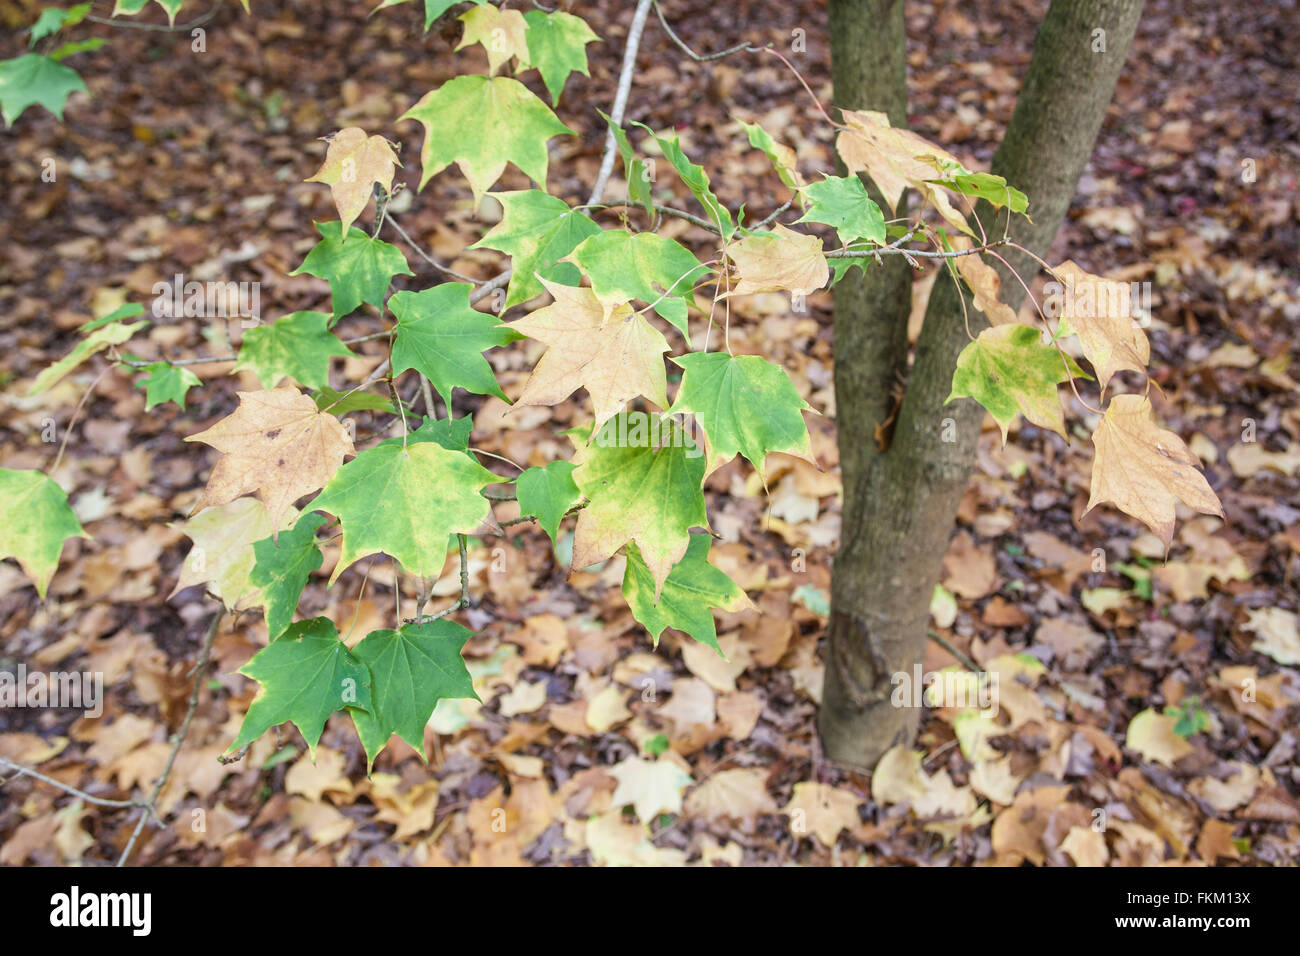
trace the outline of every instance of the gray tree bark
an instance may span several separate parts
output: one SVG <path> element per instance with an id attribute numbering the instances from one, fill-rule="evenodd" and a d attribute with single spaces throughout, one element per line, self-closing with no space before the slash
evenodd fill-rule
<path id="1" fill-rule="evenodd" d="M 923 660 L 930 603 L 961 496 L 967 484 L 983 415 L 982 407 L 967 398 L 946 406 L 957 356 L 968 341 L 957 287 L 944 275 L 934 285 L 890 445 L 881 453 L 870 439 L 876 424 L 889 416 L 882 375 L 901 366 L 897 327 L 903 326 L 902 362 L 906 357 L 905 329 L 911 296 L 835 289 L 835 399 L 845 497 L 842 542 L 835 560 L 820 734 L 829 759 L 869 769 L 890 746 L 914 740 L 920 715 L 917 708 L 891 706 L 892 676 Z M 1028 195 L 1033 223 L 1016 216 L 1009 235 L 1037 255 L 1045 254 L 1069 206 L 1109 104 L 1140 15 L 1142 0 L 1054 0 L 1037 34 L 1033 56 L 1017 104 L 991 169 Z M 832 58 L 860 60 L 861 66 L 833 62 L 836 104 L 880 104 L 892 84 L 870 72 L 887 64 L 902 73 L 903 51 L 888 55 L 876 45 L 902 42 L 900 0 L 831 0 Z M 989 236 L 1001 236 L 1007 217 L 981 202 L 975 211 Z M 1031 256 L 1009 250 L 1004 257 L 1028 284 L 1039 269 Z M 1019 282 L 996 263 L 1003 274 L 1002 299 L 1017 309 L 1024 294 Z M 986 324 L 980 313 L 969 310 L 972 335 Z"/>

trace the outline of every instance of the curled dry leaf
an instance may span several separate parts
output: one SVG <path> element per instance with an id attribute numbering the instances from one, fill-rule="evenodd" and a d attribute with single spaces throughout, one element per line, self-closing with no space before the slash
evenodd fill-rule
<path id="1" fill-rule="evenodd" d="M 972 293 L 974 307 L 984 313 L 993 327 L 1017 323 L 1017 313 L 1009 306 L 1000 301 L 1001 276 L 994 267 L 985 262 L 980 254 L 972 254 L 951 260 L 960 276 L 968 285 Z M 951 244 L 955 250 L 971 249 L 971 241 L 963 236 L 952 237 Z"/>

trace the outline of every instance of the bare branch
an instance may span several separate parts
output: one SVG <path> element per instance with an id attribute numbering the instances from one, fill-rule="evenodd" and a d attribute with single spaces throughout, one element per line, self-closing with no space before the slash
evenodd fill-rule
<path id="1" fill-rule="evenodd" d="M 615 98 L 610 115 L 612 125 L 621 126 L 623 121 L 641 39 L 650 8 L 655 0 L 638 0 L 629 31 Z M 607 132 L 605 149 L 597 178 L 587 202 L 592 204 L 600 202 L 612 171 L 617 145 L 612 127 Z"/>

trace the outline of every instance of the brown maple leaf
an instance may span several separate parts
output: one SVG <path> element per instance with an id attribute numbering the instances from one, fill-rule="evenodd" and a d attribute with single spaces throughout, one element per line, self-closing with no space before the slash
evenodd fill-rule
<path id="1" fill-rule="evenodd" d="M 736 266 L 739 276 L 738 284 L 727 294 L 734 295 L 766 291 L 787 290 L 799 295 L 808 295 L 824 287 L 831 276 L 819 237 L 798 233 L 778 223 L 769 233 L 752 234 L 728 247 L 727 254 Z"/>
<path id="2" fill-rule="evenodd" d="M 606 320 L 603 307 L 590 288 L 574 288 L 541 280 L 556 301 L 511 324 L 511 328 L 548 346 L 514 405 L 556 405 L 582 386 L 592 398 L 597 427 L 622 410 L 631 397 L 644 396 L 664 410 L 668 407 L 665 368 L 662 355 L 670 349 L 663 335 L 626 304 L 618 306 Z"/>
<path id="3" fill-rule="evenodd" d="M 964 215 L 952 205 L 945 190 L 935 182 L 947 168 L 961 167 L 955 156 L 929 142 L 910 130 L 891 127 L 887 114 L 878 112 L 843 110 L 846 125 L 837 136 L 836 148 L 850 172 L 867 174 L 873 180 L 892 211 L 897 211 L 899 199 L 906 188 L 915 188 L 950 223 L 968 235 L 971 231 Z"/>
<path id="4" fill-rule="evenodd" d="M 1156 425 L 1148 398 L 1130 394 L 1113 397 L 1093 436 L 1095 450 L 1090 497 L 1086 514 L 1099 504 L 1108 502 L 1144 523 L 1169 547 L 1175 524 L 1175 498 L 1201 513 L 1223 516 L 1221 503 L 1198 467 L 1199 462 L 1179 436 Z"/>
<path id="5" fill-rule="evenodd" d="M 1064 287 L 1065 299 L 1061 316 L 1079 339 L 1084 354 L 1095 368 L 1100 388 L 1104 391 L 1110 378 L 1116 371 L 1129 370 L 1145 373 L 1150 356 L 1150 347 L 1146 336 L 1134 318 L 1128 285 L 1084 272 L 1070 260 L 1053 269 L 1054 276 Z"/>
<path id="6" fill-rule="evenodd" d="M 353 443 L 336 417 L 318 411 L 312 399 L 290 385 L 273 389 L 238 393 L 240 404 L 236 411 L 210 428 L 184 440 L 205 442 L 224 453 L 213 469 L 204 492 L 193 511 L 229 502 L 245 494 L 255 493 L 265 505 L 274 529 L 283 527 L 283 518 L 297 499 L 323 487 L 340 467 L 346 455 L 356 455 Z"/>
<path id="7" fill-rule="evenodd" d="M 304 182 L 321 182 L 330 186 L 332 196 L 341 219 L 341 239 L 345 241 L 349 226 L 360 216 L 371 196 L 373 184 L 378 183 L 387 193 L 391 193 L 396 166 L 400 165 L 392 143 L 378 135 L 368 135 L 359 127 L 349 127 L 339 131 L 330 138 L 325 160 L 319 170 Z"/>

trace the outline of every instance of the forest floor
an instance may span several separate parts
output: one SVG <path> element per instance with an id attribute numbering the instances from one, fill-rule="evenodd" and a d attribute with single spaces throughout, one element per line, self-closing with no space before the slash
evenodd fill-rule
<path id="1" fill-rule="evenodd" d="M 1001 715 L 991 740 L 962 752 L 955 709 L 927 709 L 914 757 L 898 755 L 874 775 L 848 772 L 821 757 L 814 724 L 841 496 L 834 424 L 831 294 L 820 292 L 796 315 L 787 296 L 759 294 L 733 301 L 730 346 L 783 363 L 808 401 L 818 468 L 783 458 L 764 489 L 745 462 L 723 466 L 707 483 L 715 561 L 746 589 L 760 611 L 718 616 L 727 662 L 670 630 L 655 649 L 621 600 L 622 559 L 575 573 L 532 524 L 476 540 L 469 554 L 474 607 L 456 617 L 478 632 L 466 648 L 482 701 L 439 707 L 428 735 L 429 764 L 396 739 L 367 778 L 364 752 L 345 717 L 328 723 L 314 764 L 292 725 L 255 743 L 241 762 L 220 764 L 257 687 L 236 672 L 267 639 L 260 612 L 223 619 L 185 743 L 131 861 L 163 865 L 647 864 L 978 865 L 1284 864 L 1300 858 L 1300 642 L 1295 581 L 1300 577 L 1300 291 L 1300 38 L 1294 5 L 1149 0 L 1112 107 L 1050 261 L 1072 258 L 1088 271 L 1151 286 L 1151 358 L 1159 418 L 1191 445 L 1224 505 L 1226 521 L 1182 513 L 1170 555 L 1141 525 L 1105 507 L 1083 519 L 1092 449 L 1083 429 L 1070 442 L 1022 423 L 1004 449 L 990 419 L 949 553 L 933 625 L 955 648 L 1001 678 Z M 467 275 L 488 279 L 505 265 L 497 252 L 467 250 L 493 216 L 475 211 L 463 178 L 446 172 L 418 194 L 420 127 L 397 119 L 422 94 L 458 72 L 483 68 L 481 48 L 452 53 L 460 28 L 450 16 L 424 35 L 417 3 L 368 15 L 369 3 L 256 1 L 252 19 L 230 4 L 206 27 L 206 52 L 192 53 L 190 36 L 89 26 L 110 45 L 75 62 L 93 94 L 72 96 L 63 123 L 34 108 L 0 136 L 5 207 L 0 231 L 0 466 L 50 469 L 58 446 L 41 440 L 49 419 L 61 431 L 106 362 L 101 355 L 37 399 L 23 398 L 31 378 L 73 347 L 79 325 L 175 276 L 259 282 L 264 317 L 319 307 L 329 294 L 321 280 L 289 276 L 316 240 L 312 221 L 335 218 L 326 188 L 302 182 L 320 165 L 326 133 L 353 124 L 403 144 L 397 221 L 431 254 Z M 231 412 L 245 379 L 226 364 L 199 365 L 189 408 L 144 408 L 144 392 L 118 371 L 97 379 L 55 474 L 92 539 L 70 540 L 44 605 L 13 562 L 0 563 L 0 667 L 103 673 L 106 699 L 99 719 L 59 710 L 0 710 L 0 755 L 102 799 L 135 800 L 151 792 L 189 705 L 196 656 L 217 604 L 198 587 L 171 594 L 190 544 L 177 527 L 197 498 L 216 455 L 182 440 Z M 794 76 L 774 59 L 741 53 L 706 65 L 685 59 L 650 18 L 627 114 L 657 129 L 675 127 L 726 203 L 764 217 L 789 197 L 735 120 L 756 121 L 797 150 L 803 171 L 832 170 L 831 134 Z M 972 166 L 985 170 L 1010 115 L 1046 2 L 909 3 L 910 125 Z M 112 863 L 128 842 L 138 811 L 92 805 L 46 784 L 0 771 L 0 864 Z M 664 0 L 670 22 L 700 51 L 806 36 L 806 50 L 788 54 L 820 98 L 832 102 L 824 3 Z M 605 42 L 590 46 L 592 78 L 571 77 L 557 112 L 579 134 L 552 148 L 550 191 L 581 203 L 595 176 L 622 52 L 631 4 L 602 2 L 581 10 Z M 528 466 L 570 454 L 563 430 L 582 419 L 585 397 L 502 419 L 503 402 L 459 394 L 454 411 L 475 416 L 473 444 Z M 304 594 L 302 613 L 330 616 L 352 640 L 395 621 L 392 564 L 362 561 L 327 591 L 330 554 Z M 172 359 L 225 353 L 239 322 L 191 319 L 155 325 L 131 351 Z M 517 394 L 538 353 L 524 342 L 491 355 L 508 395 Z M 388 354 L 381 341 L 334 365 L 335 387 L 359 381 Z M 635 759 L 660 734 L 681 775 L 649 774 Z M 421 289 L 441 279 L 392 234 L 417 274 L 395 285 Z M 371 308 L 345 320 L 349 335 L 379 331 L 388 323 Z M 440 608 L 459 593 L 454 556 L 436 590 Z M 672 221 L 665 230 L 701 252 L 709 235 Z M 359 438 L 391 425 L 386 414 L 360 412 Z M 0 14 L 29 25 L 35 4 L 0 3 Z M 683 209 L 690 197 L 668 174 L 658 186 Z M 915 285 L 919 316 L 934 273 L 921 271 Z M 957 663 L 932 642 L 927 671 Z M 0 58 L 19 55 L 22 38 L 0 38 Z M 1090 413 L 1071 397 L 1070 420 L 1086 424 Z M 57 181 L 41 181 L 45 158 L 56 158 Z M 527 185 L 512 168 L 503 186 Z"/>

